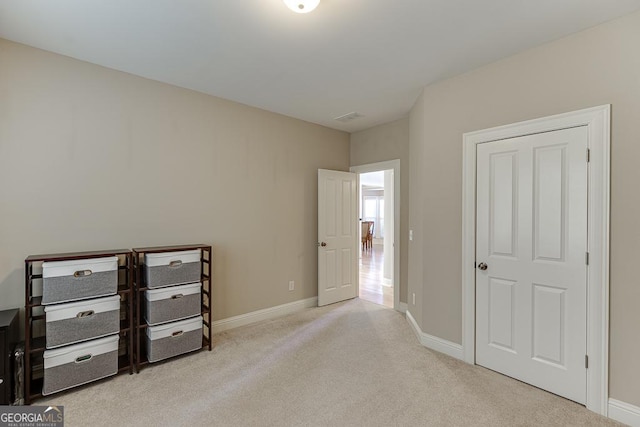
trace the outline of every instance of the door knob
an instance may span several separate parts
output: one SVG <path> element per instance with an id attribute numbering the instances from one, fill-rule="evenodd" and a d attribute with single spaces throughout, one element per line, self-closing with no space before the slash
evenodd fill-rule
<path id="1" fill-rule="evenodd" d="M 483 270 L 487 270 L 488 266 L 486 263 L 482 262 L 478 265 L 478 267 L 479 269 L 485 271 Z"/>
<path id="2" fill-rule="evenodd" d="M 317 247 L 318 246 L 326 247 L 327 245 L 327 243 L 325 242 L 319 243 L 321 242 L 317 243 Z"/>

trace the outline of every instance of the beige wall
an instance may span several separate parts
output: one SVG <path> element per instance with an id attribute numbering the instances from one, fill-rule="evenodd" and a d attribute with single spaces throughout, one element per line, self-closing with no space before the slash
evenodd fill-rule
<path id="1" fill-rule="evenodd" d="M 409 197 L 409 232 L 413 238 L 408 242 L 409 248 L 408 257 L 409 261 L 408 270 L 408 314 L 412 316 L 424 331 L 422 311 L 422 300 L 426 290 L 423 285 L 424 243 L 426 239 L 423 232 L 424 212 L 424 191 L 420 188 L 423 181 L 423 171 L 425 161 L 423 157 L 426 131 L 424 127 L 425 120 L 424 115 L 425 107 L 424 92 L 417 99 L 410 113 L 409 119 L 410 123 L 410 168 Z"/>
<path id="2" fill-rule="evenodd" d="M 24 305 L 23 259 L 30 254 L 203 242 L 214 245 L 214 319 L 220 319 L 317 295 L 317 168 L 349 170 L 349 134 L 67 58 L 0 39 L 0 257 L 0 309 Z M 288 280 L 295 280 L 296 291 L 288 292 Z"/>
<path id="3" fill-rule="evenodd" d="M 400 255 L 400 293 L 399 297 L 401 302 L 407 302 L 408 254 L 409 192 L 409 117 L 351 134 L 350 145 L 350 166 L 357 166 L 398 159 L 400 160 Z"/>
<path id="4" fill-rule="evenodd" d="M 424 252 L 409 271 L 423 269 L 410 279 L 409 289 L 422 287 L 424 293 L 416 310 L 422 312 L 421 327 L 425 332 L 457 343 L 461 343 L 461 215 L 462 133 L 604 104 L 612 104 L 612 142 L 610 320 L 610 397 L 640 406 L 640 290 L 637 265 L 640 254 L 640 169 L 638 165 L 640 154 L 640 13 L 636 13 L 509 58 L 458 77 L 426 87 L 411 116 L 411 128 L 424 129 L 424 135 L 411 133 L 411 154 L 413 160 L 415 148 L 424 150 L 421 167 L 422 175 L 412 172 L 411 193 L 411 201 L 424 199 L 423 226 Z M 410 227 L 417 227 L 417 218 L 410 215 Z"/>

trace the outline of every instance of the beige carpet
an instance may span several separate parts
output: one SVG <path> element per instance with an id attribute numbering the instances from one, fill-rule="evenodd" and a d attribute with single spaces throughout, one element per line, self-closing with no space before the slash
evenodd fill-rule
<path id="1" fill-rule="evenodd" d="M 477 366 L 473 366 L 421 347 L 402 314 L 375 304 L 356 299 L 326 307 L 310 309 L 278 319 L 228 331 L 215 336 L 213 352 L 204 351 L 146 368 L 136 375 L 124 375 L 81 389 L 53 396 L 33 403 L 65 405 L 66 426 L 431 426 L 576 426 L 619 425 L 589 411 L 577 404 Z"/>

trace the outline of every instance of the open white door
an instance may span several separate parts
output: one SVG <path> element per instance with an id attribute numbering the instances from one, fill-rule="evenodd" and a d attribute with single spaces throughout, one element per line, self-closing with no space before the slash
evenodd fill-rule
<path id="1" fill-rule="evenodd" d="M 321 306 L 357 297 L 357 266 L 358 248 L 356 173 L 318 169 L 318 305 Z"/>

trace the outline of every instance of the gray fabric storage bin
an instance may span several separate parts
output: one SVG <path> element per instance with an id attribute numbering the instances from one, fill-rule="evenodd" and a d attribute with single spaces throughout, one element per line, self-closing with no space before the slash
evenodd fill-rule
<path id="1" fill-rule="evenodd" d="M 154 362 L 197 350 L 202 349 L 202 323 L 203 317 L 198 317 L 156 326 L 149 326 L 146 331 L 146 339 L 147 357 L 149 362 Z"/>
<path id="2" fill-rule="evenodd" d="M 52 350 L 45 350 L 44 355 L 44 378 L 42 395 L 47 395 L 90 382 L 116 374 L 118 370 L 118 335 L 85 342 Z"/>
<path id="3" fill-rule="evenodd" d="M 46 348 L 53 348 L 119 333 L 120 325 L 120 296 L 114 296 L 63 304 L 49 305 L 44 308 L 46 315 Z"/>
<path id="4" fill-rule="evenodd" d="M 149 289 L 181 284 L 199 282 L 201 278 L 201 249 L 171 252 L 155 253 L 149 253 L 145 254 L 145 266 L 146 284 Z"/>
<path id="5" fill-rule="evenodd" d="M 42 305 L 114 295 L 117 293 L 118 281 L 118 256 L 110 257 L 80 260 L 44 262 L 42 266 L 43 272 L 43 294 Z"/>
<path id="6" fill-rule="evenodd" d="M 199 315 L 201 312 L 201 290 L 202 284 L 201 282 L 149 290 L 144 292 L 145 305 L 145 319 L 149 325 L 152 325 L 174 321 Z"/>

